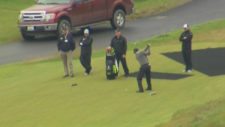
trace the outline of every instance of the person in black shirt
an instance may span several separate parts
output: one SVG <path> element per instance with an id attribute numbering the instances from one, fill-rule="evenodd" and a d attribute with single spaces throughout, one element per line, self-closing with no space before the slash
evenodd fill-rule
<path id="1" fill-rule="evenodd" d="M 65 25 L 62 29 L 64 34 L 60 35 L 58 43 L 58 51 L 59 51 L 63 62 L 65 74 L 64 77 L 68 77 L 69 76 L 74 77 L 73 66 L 73 53 L 75 49 L 75 44 L 72 33 L 70 32 L 69 27 L 68 29 Z"/>
<path id="2" fill-rule="evenodd" d="M 182 53 L 185 65 L 186 65 L 184 72 L 186 72 L 191 73 L 192 71 L 192 41 L 193 35 L 190 29 L 188 24 L 184 24 L 183 29 L 184 27 L 184 32 L 181 34 L 179 39 L 182 43 Z"/>
<path id="3" fill-rule="evenodd" d="M 120 29 L 119 31 L 118 29 L 115 31 L 115 35 L 111 41 L 111 42 L 110 46 L 114 49 L 117 62 L 118 62 L 118 66 L 120 62 L 121 61 L 125 74 L 126 77 L 129 76 L 129 71 L 126 60 L 127 45 L 127 41 L 125 37 L 121 35 Z"/>
<path id="4" fill-rule="evenodd" d="M 81 38 L 80 42 L 81 50 L 80 61 L 82 65 L 85 69 L 85 75 L 89 75 L 92 69 L 91 63 L 92 49 L 93 38 L 91 37 L 88 29 L 85 29 L 84 32 L 84 37 Z"/>

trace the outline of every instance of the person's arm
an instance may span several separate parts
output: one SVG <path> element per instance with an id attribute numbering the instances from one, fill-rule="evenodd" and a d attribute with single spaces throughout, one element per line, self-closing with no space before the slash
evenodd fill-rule
<path id="1" fill-rule="evenodd" d="M 150 49 L 150 45 L 148 44 L 144 50 L 145 55 L 150 55 L 151 54 Z"/>
<path id="2" fill-rule="evenodd" d="M 82 46 L 83 46 L 83 37 L 82 37 L 79 42 L 79 45 Z"/>
<path id="3" fill-rule="evenodd" d="M 123 51 L 123 55 L 126 55 L 127 49 L 127 40 L 124 36 L 123 39 L 124 37 L 123 46 L 124 46 Z"/>
<path id="4" fill-rule="evenodd" d="M 90 37 L 90 45 L 94 44 L 93 43 L 93 39 L 94 38 Z"/>
<path id="5" fill-rule="evenodd" d="M 69 42 L 70 40 L 71 46 L 71 50 L 74 51 L 76 47 L 74 39 L 72 34 L 70 33 L 68 37 Z"/>
<path id="6" fill-rule="evenodd" d="M 188 35 L 187 39 L 189 42 L 192 41 L 193 35 L 191 31 Z"/>
<path id="7" fill-rule="evenodd" d="M 83 42 L 83 45 L 86 46 L 91 46 L 93 41 L 94 40 L 90 37 L 89 36 L 86 40 L 86 41 Z"/>

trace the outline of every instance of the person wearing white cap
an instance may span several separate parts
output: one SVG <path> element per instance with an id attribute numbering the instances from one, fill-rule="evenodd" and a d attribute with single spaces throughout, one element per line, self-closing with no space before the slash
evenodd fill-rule
<path id="1" fill-rule="evenodd" d="M 184 32 L 181 34 L 179 39 L 182 43 L 182 53 L 185 65 L 186 66 L 184 72 L 186 72 L 191 73 L 192 71 L 192 41 L 193 35 L 188 24 L 184 24 L 183 26 Z"/>
<path id="2" fill-rule="evenodd" d="M 85 69 L 85 75 L 89 75 L 92 69 L 91 63 L 92 49 L 93 39 L 90 35 L 90 33 L 88 29 L 85 29 L 84 32 L 84 36 L 81 38 L 80 43 L 81 48 L 80 61 L 82 65 Z"/>

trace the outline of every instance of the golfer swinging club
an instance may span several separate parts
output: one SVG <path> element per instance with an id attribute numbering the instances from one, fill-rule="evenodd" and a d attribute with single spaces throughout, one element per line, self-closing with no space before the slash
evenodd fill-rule
<path id="1" fill-rule="evenodd" d="M 152 92 L 151 76 L 151 67 L 148 61 L 148 58 L 146 57 L 150 56 L 150 45 L 148 44 L 144 50 L 139 51 L 139 49 L 137 48 L 134 49 L 134 54 L 136 55 L 136 59 L 137 59 L 140 65 L 140 69 L 138 74 L 137 77 L 138 86 L 139 90 L 136 92 L 141 93 L 145 92 L 144 91 L 142 84 L 142 80 L 145 75 L 147 83 L 147 88 L 146 90 L 150 91 L 150 95 L 152 95 L 156 94 L 153 90 Z"/>

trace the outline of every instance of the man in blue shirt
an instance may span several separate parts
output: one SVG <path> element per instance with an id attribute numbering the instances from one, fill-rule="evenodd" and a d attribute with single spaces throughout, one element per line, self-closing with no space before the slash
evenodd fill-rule
<path id="1" fill-rule="evenodd" d="M 60 53 L 60 55 L 62 59 L 64 67 L 64 73 L 65 73 L 64 77 L 70 77 L 68 76 L 74 77 L 73 64 L 73 53 L 75 49 L 75 44 L 72 33 L 70 32 L 69 27 L 68 29 L 65 25 L 62 29 L 63 33 L 64 34 L 60 35 L 58 43 L 58 50 Z"/>

